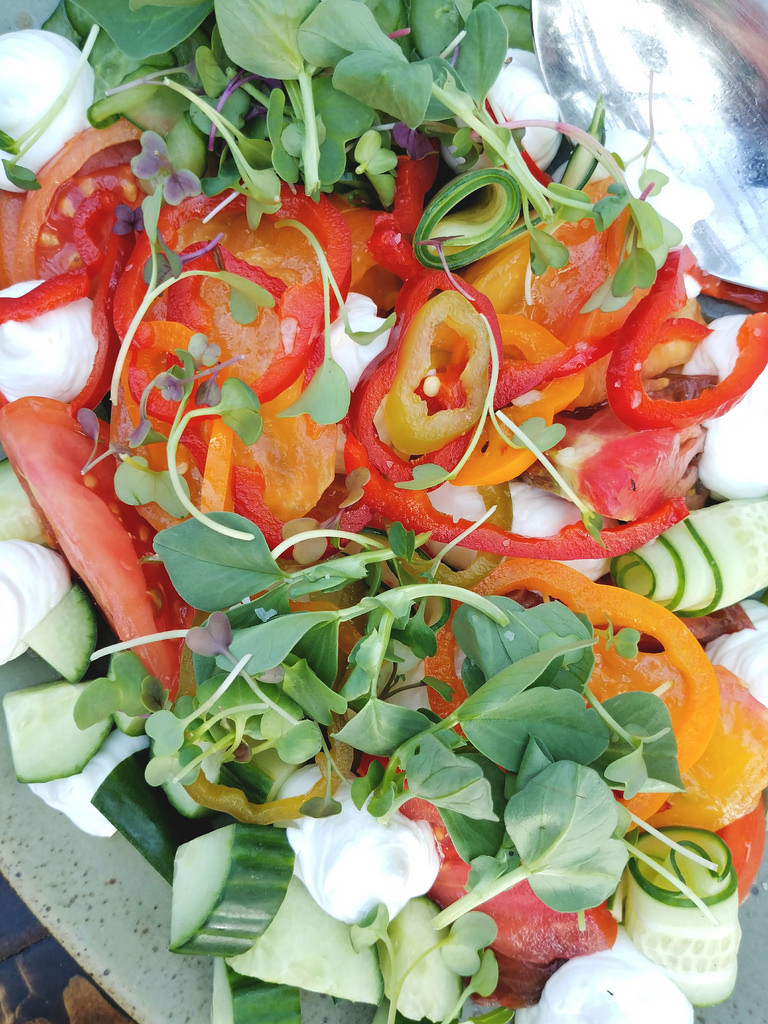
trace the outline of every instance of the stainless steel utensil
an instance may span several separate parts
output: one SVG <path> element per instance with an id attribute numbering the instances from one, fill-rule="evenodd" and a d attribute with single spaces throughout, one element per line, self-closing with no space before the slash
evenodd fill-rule
<path id="1" fill-rule="evenodd" d="M 609 124 L 635 129 L 647 137 L 649 129 L 649 90 L 652 80 L 652 117 L 655 146 L 679 180 L 704 187 L 714 201 L 716 211 L 696 228 L 690 245 L 704 270 L 746 286 L 768 289 L 768 0 L 532 0 L 534 39 L 548 90 L 559 100 L 563 119 L 583 126 L 589 122 L 598 95 L 605 95 Z"/>

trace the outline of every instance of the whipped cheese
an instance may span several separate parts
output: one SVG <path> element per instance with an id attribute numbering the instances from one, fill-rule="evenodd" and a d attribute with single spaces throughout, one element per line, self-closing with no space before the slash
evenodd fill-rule
<path id="1" fill-rule="evenodd" d="M 28 649 L 24 639 L 59 602 L 70 587 L 70 575 L 67 563 L 58 553 L 42 545 L 28 541 L 13 539 L 0 542 L 0 620 L 4 624 L 0 634 L 0 664 L 6 664 Z"/>
<path id="2" fill-rule="evenodd" d="M 0 327 L 0 391 L 10 402 L 25 396 L 47 397 L 64 402 L 70 401 L 83 390 L 93 368 L 98 346 L 92 327 L 92 300 L 84 297 L 25 321 L 6 320 Z M 27 281 L 12 285 L 0 292 L 0 297 L 17 297 L 31 291 L 41 281 Z"/>
<path id="3" fill-rule="evenodd" d="M 437 875 L 440 861 L 431 828 L 427 822 L 411 821 L 397 811 L 391 815 L 386 824 L 373 817 L 365 808 L 359 811 L 351 799 L 349 786 L 341 786 L 334 796 L 343 806 L 340 814 L 322 818 L 303 817 L 288 824 L 287 836 L 295 855 L 294 871 L 319 906 L 336 919 L 350 924 L 360 922 L 370 910 L 384 903 L 391 921 L 410 899 L 425 894 L 431 887 Z M 283 797 L 306 792 L 320 777 L 316 768 L 312 766 L 295 773 L 279 794 Z"/>
<path id="4" fill-rule="evenodd" d="M 617 940 L 611 949 L 571 959 L 554 973 L 545 984 L 540 1004 L 515 1011 L 515 1024 L 634 1024 L 694 1024 L 694 1010 L 686 996 L 660 969 L 637 950 L 623 929 L 619 928 Z"/>
<path id="5" fill-rule="evenodd" d="M 36 29 L 29 29 L 0 35 L 0 129 L 17 141 L 44 116 L 70 83 L 77 71 L 77 77 L 62 109 L 45 129 L 41 136 L 20 158 L 20 165 L 36 173 L 75 135 L 88 127 L 87 110 L 93 101 L 94 73 L 89 64 L 77 69 L 81 54 L 72 42 L 54 33 Z M 17 193 L 22 190 L 9 182 L 4 169 L 0 163 L 0 188 Z M 0 156 L 8 158 L 11 154 L 0 150 Z"/>
<path id="6" fill-rule="evenodd" d="M 509 49 L 502 69 L 488 93 L 488 99 L 498 121 L 544 120 L 557 122 L 560 116 L 557 101 L 546 91 L 536 55 L 524 50 Z M 553 161 L 560 144 L 560 134 L 553 129 L 538 127 L 525 128 L 522 141 L 523 147 L 539 168 L 544 169 Z"/>
<path id="7" fill-rule="evenodd" d="M 356 387 L 364 370 L 386 347 L 389 337 L 389 329 L 384 330 L 370 343 L 363 345 L 353 340 L 347 333 L 343 319 L 339 316 L 330 327 L 330 342 L 332 359 L 344 370 L 351 390 Z M 384 318 L 378 316 L 375 302 L 367 296 L 359 293 L 350 292 L 345 301 L 345 307 L 352 332 L 370 332 L 380 327 L 384 322 Z"/>
<path id="8" fill-rule="evenodd" d="M 722 666 L 730 671 L 745 683 L 754 697 L 768 708 L 768 606 L 757 600 L 748 599 L 740 602 L 755 628 L 749 628 L 723 635 L 710 642 L 705 648 L 707 656 L 713 664 Z"/>

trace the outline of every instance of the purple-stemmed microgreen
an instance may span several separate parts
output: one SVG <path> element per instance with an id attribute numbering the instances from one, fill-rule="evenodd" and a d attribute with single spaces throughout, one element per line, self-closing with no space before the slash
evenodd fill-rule
<path id="1" fill-rule="evenodd" d="M 444 237 L 426 239 L 415 242 L 415 246 L 429 246 L 434 248 L 442 266 L 443 271 L 450 281 L 454 289 L 466 298 L 471 301 L 472 297 L 465 289 L 458 278 L 453 274 L 448 264 L 445 253 L 445 244 L 454 240 L 461 236 L 442 236 Z"/>
<path id="2" fill-rule="evenodd" d="M 78 60 L 69 79 L 59 95 L 37 121 L 25 132 L 16 139 L 11 139 L 6 133 L 0 133 L 0 145 L 6 152 L 14 154 L 9 158 L 3 158 L 2 163 L 9 181 L 21 190 L 35 190 L 41 188 L 35 174 L 19 162 L 28 151 L 44 134 L 48 128 L 62 112 L 82 72 L 87 65 L 89 57 L 98 36 L 99 26 L 94 24 L 89 32 Z"/>
<path id="3" fill-rule="evenodd" d="M 83 407 L 77 411 L 76 416 L 77 421 L 84 435 L 94 443 L 91 455 L 81 469 L 81 475 L 84 475 L 96 465 L 110 456 L 120 457 L 129 450 L 122 444 L 115 442 L 110 442 L 103 453 L 96 455 L 100 442 L 100 421 L 93 410 Z"/>
<path id="4" fill-rule="evenodd" d="M 132 208 L 126 204 L 121 204 L 116 205 L 115 212 L 115 221 L 112 228 L 112 232 L 117 235 L 126 235 L 134 231 L 144 231 L 143 215 L 141 207 Z"/>

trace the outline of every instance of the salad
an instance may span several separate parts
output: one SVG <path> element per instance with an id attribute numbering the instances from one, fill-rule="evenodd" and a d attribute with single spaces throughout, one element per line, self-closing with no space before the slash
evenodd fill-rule
<path id="1" fill-rule="evenodd" d="M 0 132 L 5 189 L 0 196 L 1 599 L 9 625 L 0 654 L 6 673 L 42 669 L 46 683 L 16 687 L 2 701 L 15 776 L 99 835 L 117 828 L 173 887 L 169 949 L 214 958 L 213 1022 L 301 1021 L 300 988 L 360 1006 L 361 1019 L 545 1023 L 564 1018 L 628 1021 L 662 1012 L 675 1024 L 731 997 L 736 981 L 740 912 L 763 858 L 768 715 L 765 686 L 768 476 L 758 460 L 742 461 L 743 438 L 766 416 L 768 298 L 714 279 L 697 266 L 662 197 L 684 201 L 644 140 L 612 139 L 600 101 L 590 125 L 563 124 L 537 73 L 526 3 L 272 2 L 63 0 L 44 28 L 0 38 L 0 86 L 11 90 Z M 87 794 L 76 810 L 61 789 Z"/>

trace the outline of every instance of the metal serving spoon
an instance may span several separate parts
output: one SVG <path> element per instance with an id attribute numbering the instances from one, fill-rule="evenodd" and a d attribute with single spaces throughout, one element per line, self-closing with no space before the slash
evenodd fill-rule
<path id="1" fill-rule="evenodd" d="M 715 203 L 714 213 L 695 228 L 691 246 L 702 268 L 727 280 L 751 287 L 768 289 L 768 0 L 532 0 L 534 39 L 548 91 L 558 99 L 564 120 L 583 126 L 589 122 L 598 95 L 605 96 L 608 124 L 637 130 L 647 138 L 649 129 L 649 86 L 653 84 L 652 115 L 655 146 L 680 181 L 704 187 Z"/>

